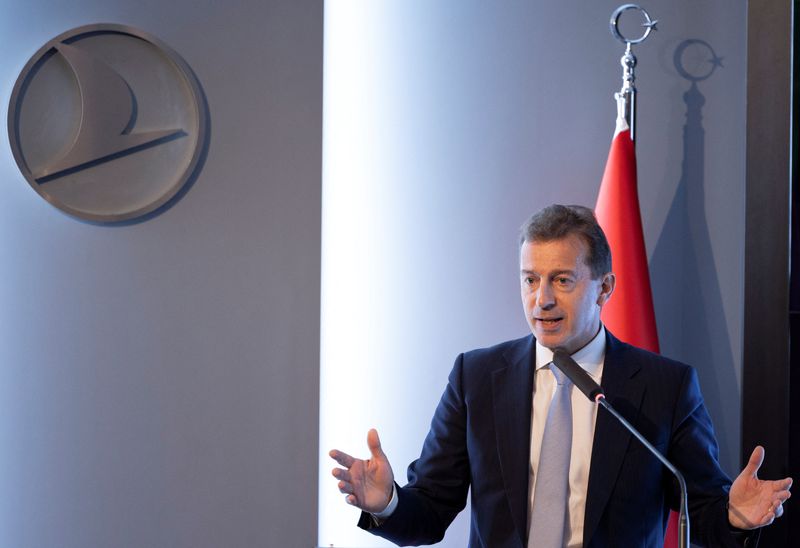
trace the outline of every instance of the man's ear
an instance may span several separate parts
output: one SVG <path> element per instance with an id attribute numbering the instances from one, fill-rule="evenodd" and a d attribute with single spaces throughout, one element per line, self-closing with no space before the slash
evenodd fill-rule
<path id="1" fill-rule="evenodd" d="M 602 307 L 609 299 L 614 291 L 616 280 L 614 273 L 610 272 L 603 275 L 601 279 L 601 290 L 597 300 L 597 304 Z"/>

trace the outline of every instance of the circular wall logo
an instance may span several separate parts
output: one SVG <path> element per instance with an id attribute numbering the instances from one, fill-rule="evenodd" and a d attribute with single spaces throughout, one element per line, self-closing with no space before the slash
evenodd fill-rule
<path id="1" fill-rule="evenodd" d="M 134 219 L 154 211 L 175 196 L 199 166 L 207 131 L 206 109 L 200 86 L 187 64 L 172 50 L 158 39 L 130 27 L 112 24 L 96 24 L 77 28 L 63 33 L 46 44 L 28 61 L 17 80 L 11 96 L 8 118 L 9 139 L 14 157 L 22 173 L 35 191 L 57 208 L 80 219 L 98 222 L 116 222 Z"/>

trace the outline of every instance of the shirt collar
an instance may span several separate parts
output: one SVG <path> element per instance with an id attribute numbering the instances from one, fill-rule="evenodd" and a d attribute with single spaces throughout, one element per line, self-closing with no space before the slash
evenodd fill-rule
<path id="1" fill-rule="evenodd" d="M 599 330 L 593 339 L 586 345 L 571 356 L 594 380 L 599 382 L 598 374 L 604 361 L 606 345 L 605 329 L 602 323 Z M 541 345 L 537 339 L 536 344 L 536 369 L 537 371 L 551 363 L 553 359 L 553 351 Z"/>

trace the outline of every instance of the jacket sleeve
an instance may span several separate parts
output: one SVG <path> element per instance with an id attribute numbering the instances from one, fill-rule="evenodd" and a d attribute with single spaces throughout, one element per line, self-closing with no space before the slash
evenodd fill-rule
<path id="1" fill-rule="evenodd" d="M 718 448 L 711 420 L 703 401 L 695 369 L 686 367 L 680 394 L 675 408 L 672 440 L 668 457 L 684 475 L 687 484 L 692 542 L 701 546 L 733 548 L 744 546 L 755 547 L 758 539 L 758 531 L 735 534 L 729 524 L 727 513 L 728 494 L 731 481 L 718 464 Z M 680 491 L 676 480 L 668 491 L 670 507 L 677 509 L 680 504 Z"/>

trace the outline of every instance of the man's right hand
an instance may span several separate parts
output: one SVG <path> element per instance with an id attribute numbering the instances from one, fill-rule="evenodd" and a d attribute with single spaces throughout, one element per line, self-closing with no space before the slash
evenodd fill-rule
<path id="1" fill-rule="evenodd" d="M 393 472 L 386 456 L 382 451 L 378 434 L 375 429 L 371 429 L 367 436 L 367 444 L 371 454 L 371 458 L 367 460 L 357 459 L 347 454 L 337 450 L 331 450 L 329 454 L 342 468 L 335 468 L 332 472 L 333 476 L 339 480 L 338 485 L 340 491 L 345 494 L 347 503 L 357 507 L 369 513 L 377 513 L 383 511 L 388 505 L 392 496 L 394 481 Z"/>

